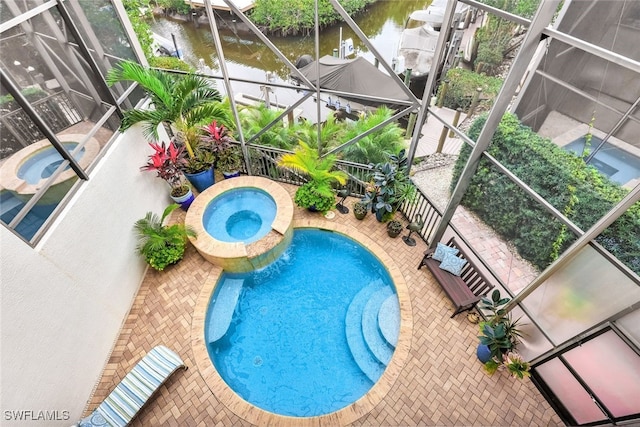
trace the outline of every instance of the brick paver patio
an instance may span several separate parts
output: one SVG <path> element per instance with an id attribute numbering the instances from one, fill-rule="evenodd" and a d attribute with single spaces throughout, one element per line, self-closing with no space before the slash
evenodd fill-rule
<path id="1" fill-rule="evenodd" d="M 413 325 L 409 354 L 395 381 L 380 403 L 351 425 L 364 426 L 548 426 L 563 425 L 559 418 L 529 380 L 515 380 L 502 371 L 488 377 L 475 355 L 477 340 L 477 326 L 469 323 L 464 314 L 451 319 L 452 307 L 446 296 L 427 270 L 416 270 L 426 246 L 421 240 L 416 247 L 408 247 L 400 238 L 392 239 L 387 236 L 385 228 L 371 215 L 359 222 L 352 214 L 344 215 L 337 213 L 333 220 L 295 208 L 295 220 L 311 218 L 329 222 L 338 222 L 351 229 L 360 231 L 386 250 L 401 271 L 408 287 Z M 252 424 L 237 415 L 218 400 L 202 377 L 194 360 L 191 333 L 195 307 L 205 281 L 221 270 L 205 261 L 190 245 L 184 260 L 160 273 L 150 270 L 145 277 L 87 410 L 92 410 L 99 404 L 140 358 L 156 345 L 164 344 L 181 355 L 190 370 L 177 373 L 164 385 L 151 403 L 144 408 L 133 424 L 137 426 L 248 426 Z M 292 194 L 296 187 L 285 186 Z"/>

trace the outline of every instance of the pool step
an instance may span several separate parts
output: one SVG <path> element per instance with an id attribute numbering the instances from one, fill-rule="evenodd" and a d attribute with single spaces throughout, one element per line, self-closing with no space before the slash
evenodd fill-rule
<path id="1" fill-rule="evenodd" d="M 244 283 L 244 279 L 231 279 L 227 278 L 224 282 L 216 298 L 213 302 L 213 307 L 210 314 L 207 339 L 209 343 L 214 343 L 225 335 L 230 326 L 237 303 L 239 297 Z"/>
<path id="2" fill-rule="evenodd" d="M 362 324 L 362 314 L 367 303 L 373 294 L 384 287 L 382 281 L 378 280 L 361 289 L 351 302 L 348 308 L 345 321 L 345 331 L 348 344 L 355 361 L 360 368 L 371 381 L 375 383 L 379 379 L 383 372 L 385 367 L 370 351 L 364 338 Z"/>
<path id="3" fill-rule="evenodd" d="M 378 313 L 378 325 L 381 333 L 387 343 L 395 349 L 398 340 L 400 325 L 400 311 L 399 302 L 397 296 L 394 294 L 388 297 L 382 304 Z"/>
<path id="4" fill-rule="evenodd" d="M 362 330 L 365 342 L 373 355 L 382 363 L 386 366 L 389 362 L 393 354 L 393 350 L 382 335 L 378 322 L 378 317 L 382 304 L 390 297 L 395 297 L 391 287 L 385 286 L 374 293 L 370 296 L 362 312 Z"/>

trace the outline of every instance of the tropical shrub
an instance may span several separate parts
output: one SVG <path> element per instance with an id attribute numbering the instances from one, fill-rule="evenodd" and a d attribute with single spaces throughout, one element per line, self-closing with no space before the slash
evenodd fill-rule
<path id="1" fill-rule="evenodd" d="M 137 250 L 145 259 L 150 266 L 155 269 L 161 271 L 169 265 L 177 262 L 183 258 L 185 249 L 189 236 L 196 237 L 195 231 L 191 228 L 183 224 L 163 225 L 164 221 L 171 212 L 180 206 L 177 204 L 171 204 L 164 211 L 160 218 L 155 214 L 148 212 L 145 217 L 137 221 L 134 227 L 139 239 Z"/>
<path id="2" fill-rule="evenodd" d="M 279 162 L 279 166 L 291 169 L 302 174 L 308 179 L 307 183 L 297 189 L 294 201 L 298 206 L 305 208 L 314 208 L 320 212 L 324 213 L 333 208 L 335 201 L 335 197 L 331 186 L 336 183 L 341 185 L 345 185 L 347 180 L 347 175 L 342 171 L 334 170 L 336 157 L 332 155 L 320 157 L 317 150 L 301 141 L 293 153 L 284 154 Z"/>
<path id="3" fill-rule="evenodd" d="M 582 158 L 564 150 L 520 123 L 514 115 L 506 114 L 497 129 L 487 152 L 517 176 L 575 224 L 583 230 L 589 229 L 629 192 L 610 180 L 591 166 L 585 164 Z M 562 224 L 483 157 L 462 200 L 462 204 L 474 212 L 504 238 L 512 242 L 522 256 L 542 270 L 556 259 L 576 238 Z M 640 273 L 640 241 L 637 237 L 640 233 L 640 203 L 636 203 L 598 237 L 597 241 L 635 272 Z M 454 167 L 452 186 L 456 183 L 472 149 L 465 145 Z M 469 135 L 473 140 L 477 138 L 487 117 L 483 116 L 476 120 L 470 128 Z"/>
<path id="4" fill-rule="evenodd" d="M 270 32 L 277 32 L 281 35 L 286 35 L 303 33 L 308 34 L 313 30 L 315 23 L 315 0 L 257 0 L 251 12 L 251 20 L 258 25 L 263 26 Z M 321 28 L 342 20 L 328 0 L 318 0 L 318 6 L 319 24 Z M 376 0 L 342 0 L 340 4 L 351 16 L 362 10 Z"/>
<path id="5" fill-rule="evenodd" d="M 341 151 L 341 157 L 345 160 L 363 164 L 376 163 L 382 163 L 388 160 L 390 155 L 397 155 L 401 150 L 405 148 L 406 144 L 403 138 L 404 134 L 404 130 L 396 123 L 391 123 L 381 129 L 366 136 L 355 143 L 347 147 Z M 358 121 L 346 124 L 346 130 L 342 137 L 342 142 L 346 142 L 390 118 L 393 114 L 393 111 L 383 105 L 372 113 L 368 113 L 362 116 Z"/>
<path id="6" fill-rule="evenodd" d="M 184 61 L 180 59 L 175 57 L 161 56 L 153 56 L 147 59 L 151 67 L 166 69 L 182 71 L 187 72 L 196 72 L 195 68 L 190 65 Z"/>
<path id="7" fill-rule="evenodd" d="M 266 108 L 263 104 L 256 107 L 252 106 L 242 108 L 239 113 L 240 120 L 245 140 L 249 141 L 252 137 L 258 133 L 281 114 L 280 110 Z M 282 122 L 276 123 L 265 132 L 258 137 L 256 143 L 267 146 L 272 147 L 289 150 L 293 148 L 297 141 L 290 128 L 284 126 Z"/>

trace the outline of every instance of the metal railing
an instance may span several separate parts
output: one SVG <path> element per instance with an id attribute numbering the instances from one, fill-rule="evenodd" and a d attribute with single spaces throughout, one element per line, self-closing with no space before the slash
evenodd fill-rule
<path id="1" fill-rule="evenodd" d="M 1 157 L 6 157 L 18 150 L 40 140 L 44 139 L 45 137 L 22 109 L 18 109 L 10 112 L 0 112 L 0 126 L 1 144 L 3 148 Z M 82 121 L 82 117 L 76 108 L 69 99 L 62 91 L 31 103 L 35 110 L 49 126 L 55 134 L 69 127 Z"/>
<path id="2" fill-rule="evenodd" d="M 277 166 L 279 158 L 284 154 L 292 151 L 252 144 L 247 144 L 250 164 L 252 174 L 269 178 L 273 180 L 295 185 L 302 185 L 307 182 L 306 178 L 295 172 Z M 342 160 L 336 161 L 336 167 L 344 172 L 349 176 L 345 187 L 351 196 L 358 197 L 363 197 L 365 193 L 371 171 L 369 166 Z M 244 164 L 242 172 L 248 173 Z"/>

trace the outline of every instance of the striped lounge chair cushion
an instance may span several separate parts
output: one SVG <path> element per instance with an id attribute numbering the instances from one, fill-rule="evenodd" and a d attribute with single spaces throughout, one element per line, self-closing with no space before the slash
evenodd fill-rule
<path id="1" fill-rule="evenodd" d="M 164 382 L 179 368 L 184 367 L 184 363 L 179 356 L 165 346 L 157 346 L 141 359 L 138 363 L 123 379 L 102 403 L 87 417 L 80 422 L 80 427 L 103 426 L 115 427 L 128 425 L 138 412 Z"/>

